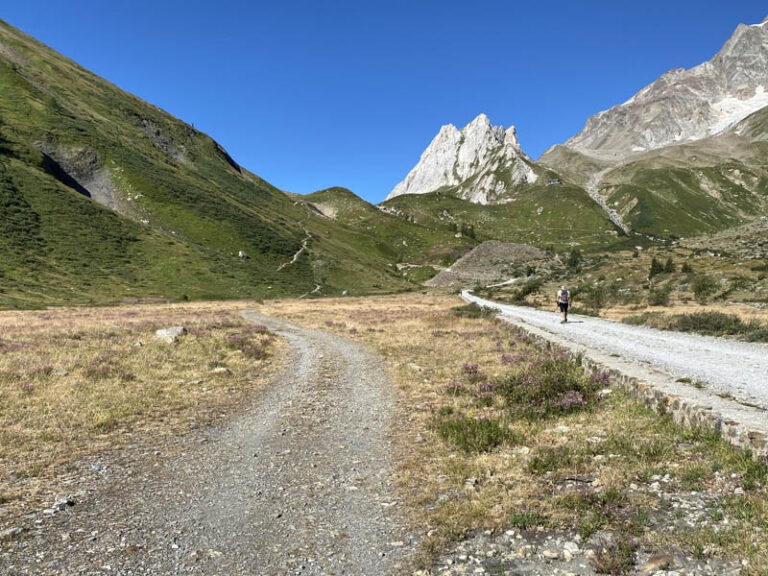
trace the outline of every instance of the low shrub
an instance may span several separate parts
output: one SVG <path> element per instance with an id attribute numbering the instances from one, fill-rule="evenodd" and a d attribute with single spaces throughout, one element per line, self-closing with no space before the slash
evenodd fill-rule
<path id="1" fill-rule="evenodd" d="M 499 381 L 499 391 L 514 418 L 539 419 L 581 410 L 595 402 L 599 384 L 587 376 L 582 366 L 563 355 L 552 354 L 538 359 L 526 365 L 519 371 L 509 375 Z"/>
<path id="2" fill-rule="evenodd" d="M 768 326 L 756 320 L 745 322 L 736 315 L 713 311 L 701 311 L 696 313 L 667 316 L 654 312 L 647 312 L 639 315 L 623 318 L 622 322 L 631 325 L 643 325 L 665 330 L 671 330 L 683 332 L 693 332 L 706 335 L 719 336 L 727 335 L 736 336 L 743 340 L 754 342 L 768 342 Z"/>
<path id="3" fill-rule="evenodd" d="M 585 305 L 597 313 L 603 308 L 604 308 L 608 301 L 608 290 L 602 285 L 595 284 L 584 287 L 579 293 L 580 299 Z"/>
<path id="4" fill-rule="evenodd" d="M 664 265 L 653 256 L 650 266 L 648 276 L 649 280 L 655 276 L 664 272 Z"/>
<path id="5" fill-rule="evenodd" d="M 227 346 L 233 349 L 240 350 L 244 356 L 253 359 L 261 359 L 267 357 L 267 342 L 263 341 L 264 337 L 264 331 L 248 329 L 244 331 L 228 334 L 226 340 Z"/>
<path id="6" fill-rule="evenodd" d="M 591 560 L 597 574 L 608 574 L 612 576 L 619 576 L 633 572 L 635 561 L 635 554 L 638 547 L 638 542 L 634 539 L 622 534 L 617 536 L 615 539 L 596 549 L 595 554 Z"/>
<path id="7" fill-rule="evenodd" d="M 526 298 L 531 295 L 539 292 L 543 285 L 543 280 L 539 278 L 530 278 L 520 285 L 511 295 L 511 301 L 518 304 L 526 304 Z"/>
<path id="8" fill-rule="evenodd" d="M 768 342 L 768 327 L 755 321 L 749 323 L 743 336 L 744 340 L 752 342 Z"/>
<path id="9" fill-rule="evenodd" d="M 726 334 L 738 334 L 745 331 L 745 323 L 736 315 L 712 311 L 703 311 L 689 314 L 675 315 L 670 324 L 670 328 L 676 330 L 684 332 L 694 332 L 719 335 Z"/>
<path id="10" fill-rule="evenodd" d="M 649 306 L 669 306 L 670 302 L 670 295 L 673 288 L 669 285 L 661 287 L 654 287 L 650 289 L 648 296 L 648 302 Z"/>
<path id="11" fill-rule="evenodd" d="M 542 448 L 537 451 L 528 462 L 527 469 L 531 474 L 541 475 L 549 472 L 553 472 L 561 468 L 569 466 L 573 463 L 573 458 L 571 450 L 567 445 L 554 448 Z"/>
<path id="12" fill-rule="evenodd" d="M 488 452 L 510 439 L 510 432 L 499 420 L 493 419 L 474 418 L 462 417 L 464 418 L 440 419 L 436 421 L 435 428 L 441 439 L 452 444 L 459 449 L 467 453 Z"/>
<path id="13" fill-rule="evenodd" d="M 701 304 L 706 304 L 710 296 L 714 294 L 717 289 L 717 282 L 711 277 L 702 274 L 695 277 L 692 283 L 692 288 L 696 301 Z"/>
<path id="14" fill-rule="evenodd" d="M 475 319 L 493 317 L 498 313 L 495 309 L 479 305 L 473 302 L 462 306 L 453 307 L 452 310 L 455 316 L 462 318 L 470 318 Z"/>
<path id="15" fill-rule="evenodd" d="M 510 527 L 525 530 L 540 526 L 545 526 L 548 520 L 547 517 L 536 511 L 528 510 L 524 510 L 524 511 L 512 513 L 509 518 L 508 523 Z"/>

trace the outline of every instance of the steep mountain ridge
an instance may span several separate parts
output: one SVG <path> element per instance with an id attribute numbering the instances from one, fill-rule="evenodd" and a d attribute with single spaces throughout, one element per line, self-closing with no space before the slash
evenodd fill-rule
<path id="1" fill-rule="evenodd" d="M 712 59 L 691 69 L 672 69 L 626 102 L 588 118 L 584 129 L 563 144 L 549 149 L 540 157 L 540 162 L 555 167 L 559 166 L 558 149 L 562 147 L 597 160 L 615 164 L 637 155 L 667 146 L 691 142 L 712 136 L 737 123 L 756 111 L 768 105 L 768 17 L 760 25 L 739 25 L 730 38 Z"/>
<path id="2" fill-rule="evenodd" d="M 758 25 L 739 25 L 731 37 L 711 60 L 689 70 L 677 69 L 663 75 L 628 101 L 590 118 L 581 132 L 562 144 L 549 149 L 539 158 L 540 163 L 562 174 L 564 178 L 587 188 L 594 199 L 612 212 L 625 229 L 653 236 L 669 237 L 697 235 L 739 225 L 768 212 L 767 148 L 760 143 L 765 134 L 765 125 L 760 121 L 768 111 L 768 23 L 768 18 Z"/>
<path id="3" fill-rule="evenodd" d="M 453 124 L 444 125 L 423 153 L 418 163 L 387 197 L 387 200 L 406 194 L 423 194 L 450 188 L 452 194 L 478 204 L 489 204 L 508 201 L 517 186 L 534 185 L 545 173 L 521 150 L 514 127 L 493 126 L 486 114 L 481 114 L 459 131 Z"/>
<path id="4" fill-rule="evenodd" d="M 391 226 L 393 217 L 370 207 L 368 228 L 324 217 L 301 198 L 291 197 L 240 166 L 217 142 L 185 123 L 100 78 L 4 22 L 0 21 L 0 245 L 4 256 L 0 263 L 0 306 L 34 306 L 47 304 L 109 302 L 146 297 L 237 298 L 304 294 L 319 285 L 321 294 L 393 291 L 413 286 L 393 266 L 401 255 L 389 242 L 419 246 L 429 241 L 448 242 L 454 237 L 447 227 L 427 232 L 408 226 Z"/>

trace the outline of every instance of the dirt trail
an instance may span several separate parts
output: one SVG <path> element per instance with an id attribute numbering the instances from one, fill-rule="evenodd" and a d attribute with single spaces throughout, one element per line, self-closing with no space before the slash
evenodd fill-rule
<path id="1" fill-rule="evenodd" d="M 310 233 L 306 230 L 304 231 L 308 235 L 303 239 L 302 244 L 298 251 L 292 256 L 291 260 L 284 263 L 280 265 L 277 269 L 277 271 L 280 271 L 286 267 L 295 263 L 304 251 L 308 250 L 308 244 L 312 237 Z"/>
<path id="2" fill-rule="evenodd" d="M 286 339 L 293 349 L 283 369 L 252 407 L 225 428 L 203 432 L 176 458 L 147 457 L 145 465 L 117 473 L 77 499 L 75 506 L 24 527 L 29 530 L 14 541 L 12 549 L 0 549 L 0 573 L 9 576 L 19 574 L 212 574 L 231 575 L 323 574 L 386 575 L 396 573 L 400 562 L 410 550 L 410 540 L 399 531 L 399 512 L 393 488 L 393 476 L 388 437 L 394 405 L 393 390 L 382 362 L 364 348 L 337 336 L 246 312 L 243 317 L 265 325 Z"/>

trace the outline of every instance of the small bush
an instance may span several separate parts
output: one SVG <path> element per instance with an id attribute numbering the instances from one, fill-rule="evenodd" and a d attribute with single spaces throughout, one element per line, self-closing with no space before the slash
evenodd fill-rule
<path id="1" fill-rule="evenodd" d="M 613 576 L 617 576 L 632 573 L 635 562 L 635 555 L 638 545 L 636 541 L 624 535 L 618 535 L 615 540 L 600 547 L 596 550 L 592 560 L 595 570 L 599 574 L 609 574 Z"/>
<path id="2" fill-rule="evenodd" d="M 670 285 L 667 285 L 663 287 L 655 287 L 650 289 L 648 296 L 648 304 L 651 306 L 668 306 L 670 302 L 670 296 L 672 289 Z"/>
<path id="3" fill-rule="evenodd" d="M 709 298 L 717 290 L 717 282 L 711 277 L 704 275 L 698 275 L 693 279 L 692 288 L 696 301 L 701 304 L 706 304 Z"/>
<path id="4" fill-rule="evenodd" d="M 583 368 L 567 357 L 559 355 L 553 355 L 535 360 L 523 369 L 506 377 L 499 382 L 499 391 L 514 418 L 539 419 L 581 410 L 585 408 L 595 401 L 599 384 L 587 377 Z"/>
<path id="5" fill-rule="evenodd" d="M 495 309 L 479 305 L 473 302 L 465 305 L 452 308 L 454 315 L 461 318 L 470 318 L 475 319 L 493 317 L 498 313 Z"/>
<path id="6" fill-rule="evenodd" d="M 544 474 L 548 472 L 553 472 L 561 468 L 571 466 L 573 459 L 571 451 L 568 446 L 561 446 L 556 448 L 543 448 L 537 451 L 527 464 L 527 469 L 530 473 L 540 475 Z"/>
<path id="7" fill-rule="evenodd" d="M 246 329 L 246 331 L 228 334 L 226 341 L 229 348 L 240 350 L 244 356 L 253 359 L 264 359 L 267 355 L 266 347 L 267 342 L 261 341 L 258 336 L 263 333 L 260 330 Z"/>
<path id="8" fill-rule="evenodd" d="M 763 325 L 755 321 L 748 323 L 743 337 L 745 341 L 756 342 L 768 342 L 768 326 Z"/>
<path id="9" fill-rule="evenodd" d="M 674 330 L 684 332 L 695 332 L 700 334 L 717 336 L 728 335 L 738 336 L 743 340 L 755 342 L 768 342 L 768 327 L 756 320 L 746 323 L 736 315 L 710 311 L 702 311 L 689 314 L 685 314 L 670 316 L 664 316 L 659 313 L 649 312 L 634 316 L 624 318 L 621 322 L 632 325 L 644 325 L 666 330 Z"/>
<path id="10" fill-rule="evenodd" d="M 509 526 L 522 530 L 527 530 L 534 527 L 541 526 L 545 526 L 547 523 L 547 517 L 536 511 L 526 510 L 511 514 L 508 521 Z"/>
<path id="11" fill-rule="evenodd" d="M 526 298 L 531 295 L 539 292 L 543 285 L 543 279 L 533 277 L 528 279 L 524 282 L 516 289 L 509 294 L 508 300 L 514 304 L 525 305 L 527 304 Z"/>
<path id="12" fill-rule="evenodd" d="M 568 258 L 566 262 L 566 266 L 571 269 L 575 270 L 579 268 L 582 261 L 582 256 L 581 252 L 577 248 L 573 248 L 570 252 Z"/>
<path id="13" fill-rule="evenodd" d="M 580 298 L 584 303 L 587 306 L 597 313 L 603 308 L 604 308 L 608 300 L 608 292 L 604 286 L 595 284 L 596 285 L 591 285 L 584 288 L 580 292 Z"/>
<path id="14" fill-rule="evenodd" d="M 655 276 L 664 272 L 664 266 L 654 257 L 653 257 L 650 265 L 649 272 L 648 276 L 649 280 Z"/>
<path id="15" fill-rule="evenodd" d="M 459 449 L 467 453 L 489 452 L 509 439 L 510 435 L 509 430 L 497 420 L 491 419 L 465 418 L 438 420 L 435 426 L 440 438 L 452 444 Z"/>
<path id="16" fill-rule="evenodd" d="M 654 319 L 658 319 L 660 317 L 658 312 L 643 312 L 642 314 L 638 314 L 634 316 L 629 316 L 621 319 L 622 324 L 628 324 L 631 326 L 649 326 Z"/>
<path id="17" fill-rule="evenodd" d="M 730 334 L 737 334 L 745 332 L 746 326 L 742 320 L 736 315 L 710 311 L 703 311 L 690 314 L 685 314 L 674 316 L 670 324 L 670 328 L 684 332 L 694 332 L 717 335 Z"/>

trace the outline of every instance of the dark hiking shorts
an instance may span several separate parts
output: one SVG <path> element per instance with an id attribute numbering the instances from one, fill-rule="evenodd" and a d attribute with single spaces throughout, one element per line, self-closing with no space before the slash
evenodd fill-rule
<path id="1" fill-rule="evenodd" d="M 560 311 L 564 313 L 568 311 L 568 303 L 560 302 L 558 302 L 558 306 L 560 310 Z"/>

